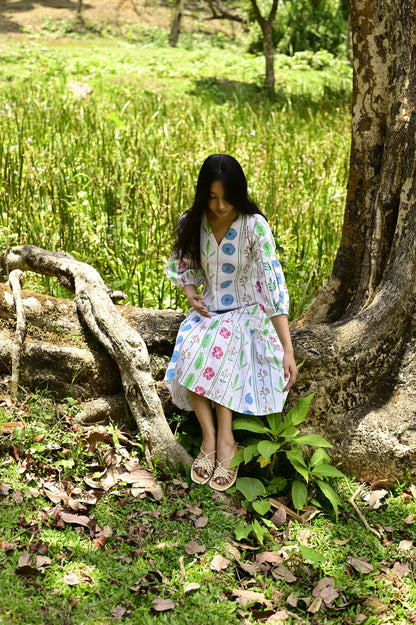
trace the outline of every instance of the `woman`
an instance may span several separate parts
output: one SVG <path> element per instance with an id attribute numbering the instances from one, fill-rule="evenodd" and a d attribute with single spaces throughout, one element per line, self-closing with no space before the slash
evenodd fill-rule
<path id="1" fill-rule="evenodd" d="M 175 405 L 184 410 L 194 410 L 202 430 L 202 443 L 200 452 L 192 465 L 191 476 L 196 483 L 208 484 L 215 490 L 224 491 L 235 483 L 237 468 L 229 468 L 237 449 L 232 430 L 232 412 L 263 415 L 281 411 L 288 391 L 296 380 L 297 372 L 287 318 L 289 302 L 283 272 L 275 254 L 275 243 L 266 219 L 248 196 L 246 178 L 240 165 L 231 155 L 215 154 L 208 157 L 200 169 L 193 205 L 180 219 L 174 252 L 166 265 L 166 274 L 171 281 L 184 290 L 191 308 L 179 330 L 175 347 L 165 378 Z M 204 287 L 201 295 L 197 289 Z"/>

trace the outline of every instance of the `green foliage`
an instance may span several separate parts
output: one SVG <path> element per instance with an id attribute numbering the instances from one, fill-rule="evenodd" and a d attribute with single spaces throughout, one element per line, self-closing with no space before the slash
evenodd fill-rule
<path id="1" fill-rule="evenodd" d="M 277 52 L 291 56 L 297 52 L 307 50 L 313 52 L 324 50 L 336 55 L 345 53 L 346 43 L 347 22 L 349 10 L 349 4 L 348 0 L 287 0 L 280 0 L 273 28 L 273 40 Z M 250 51 L 257 53 L 263 53 L 263 39 L 260 27 L 255 20 L 253 11 L 250 9 L 249 13 L 251 25 L 250 30 Z M 270 0 L 260 0 L 259 5 L 263 16 L 267 16 L 271 5 Z"/>
<path id="2" fill-rule="evenodd" d="M 283 418 L 280 413 L 266 416 L 267 424 L 258 417 L 241 417 L 233 421 L 233 430 L 244 430 L 263 436 L 255 439 L 251 437 L 244 448 L 239 451 L 232 460 L 231 466 L 236 466 L 242 462 L 246 464 L 255 458 L 262 468 L 267 467 L 272 478 L 280 471 L 286 474 L 288 465 L 292 467 L 291 475 L 283 479 L 261 480 L 254 477 L 239 477 L 236 481 L 236 489 L 244 496 L 243 506 L 252 511 L 265 522 L 264 516 L 270 511 L 271 505 L 265 498 L 270 495 L 289 486 L 289 492 L 293 506 L 299 512 L 317 491 L 330 503 L 337 517 L 338 515 L 339 497 L 328 481 L 345 477 L 340 470 L 330 464 L 330 459 L 324 448 L 328 448 L 332 445 L 322 437 L 312 434 L 301 434 L 297 426 L 305 420 L 310 403 L 313 398 L 313 394 L 301 399 Z M 260 532 L 257 519 L 248 524 L 259 542 L 263 543 L 265 528 Z M 303 446 L 318 447 L 309 459 L 304 453 Z M 239 525 L 239 534 L 243 531 Z"/>
<path id="3" fill-rule="evenodd" d="M 344 89 L 348 82 L 330 70 L 318 71 L 285 69 L 284 86 L 276 99 L 267 98 L 259 87 L 263 61 L 227 44 L 226 52 L 203 38 L 193 49 L 156 47 L 152 42 L 140 48 L 99 39 L 44 46 L 36 42 L 10 43 L 0 69 L 0 166 L 2 173 L 0 184 L 0 235 L 5 245 L 30 244 L 70 253 L 95 267 L 113 288 L 124 291 L 133 305 L 163 308 L 185 308 L 185 298 L 165 279 L 164 264 L 172 248 L 178 216 L 189 206 L 200 164 L 209 153 L 222 151 L 236 155 L 248 175 L 250 192 L 268 218 L 276 237 L 292 300 L 291 315 L 297 316 L 328 277 L 339 241 L 347 176 L 349 140 L 349 96 Z M 27 288 L 42 288 L 51 295 L 68 296 L 67 292 L 50 277 L 32 278 Z M 84 82 L 93 88 L 87 97 L 78 99 L 68 87 L 73 83 Z"/>

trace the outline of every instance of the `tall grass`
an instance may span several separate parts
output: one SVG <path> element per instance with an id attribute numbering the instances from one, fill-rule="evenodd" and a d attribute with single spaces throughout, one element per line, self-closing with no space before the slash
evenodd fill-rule
<path id="1" fill-rule="evenodd" d="M 269 219 L 275 233 L 292 297 L 292 316 L 305 306 L 329 273 L 339 239 L 347 175 L 349 112 L 346 94 L 323 80 L 319 92 L 305 89 L 294 74 L 275 99 L 266 98 L 258 85 L 243 78 L 254 71 L 249 55 L 241 54 L 241 64 L 233 70 L 239 81 L 230 81 L 226 50 L 216 51 L 217 74 L 212 76 L 212 58 L 198 70 L 194 65 L 197 52 L 181 50 L 182 56 L 161 57 L 154 48 L 152 64 L 138 66 L 133 54 L 135 47 L 88 48 L 84 41 L 79 50 L 31 45 L 16 47 L 7 71 L 15 70 L 15 79 L 0 90 L 0 231 L 2 246 L 28 243 L 54 250 L 66 250 L 80 260 L 94 265 L 113 288 L 124 290 L 133 305 L 155 307 L 182 307 L 184 298 L 164 279 L 164 265 L 172 247 L 177 218 L 190 204 L 199 167 L 206 156 L 216 151 L 234 154 L 246 171 L 251 193 Z M 67 88 L 68 80 L 87 80 L 95 89 L 86 99 L 77 100 Z M 44 284 L 54 295 L 63 293 L 45 278 Z M 189 81 L 174 84 L 174 74 L 188 76 Z M 240 58 L 230 51 L 234 63 Z M 309 74 L 315 82 L 318 73 Z"/>

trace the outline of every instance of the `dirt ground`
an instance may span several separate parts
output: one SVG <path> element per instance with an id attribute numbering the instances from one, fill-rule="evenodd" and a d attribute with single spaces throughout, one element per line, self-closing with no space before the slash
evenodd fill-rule
<path id="1" fill-rule="evenodd" d="M 84 21 L 95 26 L 105 23 L 116 26 L 126 21 L 139 21 L 142 25 L 165 27 L 169 27 L 172 11 L 171 5 L 168 0 L 117 0 L 84 0 L 82 14 Z M 42 24 L 48 19 L 74 21 L 76 16 L 78 0 L 45 0 L 41 1 L 21 0 L 0 0 L 0 33 L 17 34 L 26 31 L 29 27 L 33 33 L 40 32 Z"/>
<path id="2" fill-rule="evenodd" d="M 117 28 L 126 22 L 138 22 L 144 26 L 153 27 L 169 28 L 173 13 L 172 3 L 168 0 L 83 0 L 82 18 L 86 24 L 99 28 L 105 23 Z M 78 0 L 0 0 L 0 33 L 7 36 L 18 37 L 20 33 L 40 33 L 43 25 L 47 20 L 58 21 L 76 21 Z M 232 36 L 241 30 L 241 26 L 226 20 L 206 20 L 209 16 L 208 6 L 201 8 L 201 4 L 192 0 L 187 0 L 182 25 L 182 32 L 201 30 L 202 25 L 205 32 L 216 32 L 221 31 Z"/>

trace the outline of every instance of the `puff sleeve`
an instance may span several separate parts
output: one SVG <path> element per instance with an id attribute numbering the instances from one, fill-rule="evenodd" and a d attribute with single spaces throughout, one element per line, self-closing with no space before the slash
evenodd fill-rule
<path id="1" fill-rule="evenodd" d="M 262 216 L 256 214 L 252 235 L 252 242 L 253 258 L 257 268 L 258 281 L 259 285 L 258 292 L 258 300 L 266 315 L 270 318 L 279 315 L 287 315 L 289 311 L 289 297 L 282 268 L 276 256 L 276 247 L 273 235 L 267 222 Z"/>
<path id="2" fill-rule="evenodd" d="M 179 259 L 172 255 L 168 260 L 166 264 L 165 271 L 167 277 L 172 283 L 181 288 L 183 288 L 187 285 L 191 284 L 197 288 L 205 282 L 205 276 L 203 270 L 199 268 L 194 268 L 187 259 Z"/>

